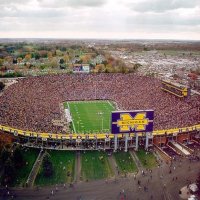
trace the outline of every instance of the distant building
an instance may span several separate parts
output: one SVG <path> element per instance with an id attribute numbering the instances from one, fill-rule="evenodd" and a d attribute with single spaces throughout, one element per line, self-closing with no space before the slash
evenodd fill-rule
<path id="1" fill-rule="evenodd" d="M 76 73 L 89 73 L 90 71 L 90 66 L 86 64 L 74 64 L 73 67 L 73 72 Z"/>

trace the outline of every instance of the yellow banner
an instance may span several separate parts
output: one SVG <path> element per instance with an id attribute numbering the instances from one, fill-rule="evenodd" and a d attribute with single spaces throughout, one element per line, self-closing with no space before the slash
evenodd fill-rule
<path id="1" fill-rule="evenodd" d="M 58 133 L 59 134 L 53 133 L 41 133 L 29 131 L 26 131 L 9 127 L 7 126 L 0 125 L 0 129 L 3 131 L 5 131 L 11 133 L 16 136 L 20 135 L 28 137 L 40 138 L 47 139 L 56 139 L 60 140 L 71 139 L 101 139 L 114 138 L 114 134 L 109 133 L 90 134 L 83 134 L 73 133 L 75 134 L 68 133 L 64 134 Z M 161 135 L 165 135 L 165 134 L 169 135 L 171 134 L 182 133 L 195 130 L 200 130 L 200 124 L 192 126 L 189 127 L 161 130 L 157 130 L 153 131 L 153 136 Z M 118 138 L 123 138 L 126 133 L 124 134 L 118 134 Z M 130 133 L 129 135 L 130 137 L 134 137 L 135 135 L 135 133 Z M 138 136 L 141 136 L 146 133 L 138 133 Z"/>

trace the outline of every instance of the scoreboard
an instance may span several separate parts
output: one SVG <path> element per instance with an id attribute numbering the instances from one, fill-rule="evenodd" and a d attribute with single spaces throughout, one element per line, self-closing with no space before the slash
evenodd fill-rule
<path id="1" fill-rule="evenodd" d="M 182 98 L 189 97 L 191 92 L 191 89 L 189 87 L 176 83 L 174 83 L 170 81 L 162 80 L 162 85 L 161 89 L 164 91 L 168 92 L 178 97 Z"/>
<path id="2" fill-rule="evenodd" d="M 133 111 L 113 111 L 111 114 L 111 131 L 113 134 L 126 133 L 146 132 L 152 132 L 153 130 L 154 111 L 152 110 L 135 110 Z"/>

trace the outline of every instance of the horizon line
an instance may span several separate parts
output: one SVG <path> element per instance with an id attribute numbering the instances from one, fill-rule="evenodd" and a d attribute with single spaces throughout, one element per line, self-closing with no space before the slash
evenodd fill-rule
<path id="1" fill-rule="evenodd" d="M 116 40 L 120 41 L 125 40 L 125 41 L 132 40 L 163 40 L 168 41 L 166 40 L 175 41 L 196 41 L 200 42 L 200 39 L 183 39 L 179 38 L 181 39 L 169 38 L 94 38 L 96 37 L 92 38 L 93 37 L 89 38 L 72 38 L 68 37 L 70 38 L 66 38 L 60 37 L 62 38 L 56 37 L 7 37 L 9 38 L 4 37 L 0 37 L 0 40 L 5 40 L 5 39 L 9 40 L 16 39 L 16 40 L 19 39 L 23 39 L 27 40 L 34 39 L 41 39 L 58 40 L 112 40 L 110 41 Z"/>

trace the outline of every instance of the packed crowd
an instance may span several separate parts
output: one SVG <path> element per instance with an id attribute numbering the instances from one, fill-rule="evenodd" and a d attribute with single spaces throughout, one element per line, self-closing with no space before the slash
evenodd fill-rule
<path id="1" fill-rule="evenodd" d="M 62 132 L 62 127 L 53 125 L 52 120 L 59 120 L 61 116 L 59 105 L 62 102 L 73 100 L 83 100 L 108 99 L 116 103 L 120 109 L 127 110 L 135 110 L 152 109 L 155 111 L 154 130 L 162 129 L 177 128 L 198 124 L 200 123 L 200 96 L 192 96 L 191 99 L 180 99 L 172 95 L 161 90 L 161 84 L 160 80 L 148 77 L 138 76 L 131 74 L 109 74 L 103 73 L 101 74 L 89 74 L 53 75 L 27 78 L 21 79 L 16 83 L 7 88 L 0 97 L 0 124 L 26 130 L 46 132 Z"/>

